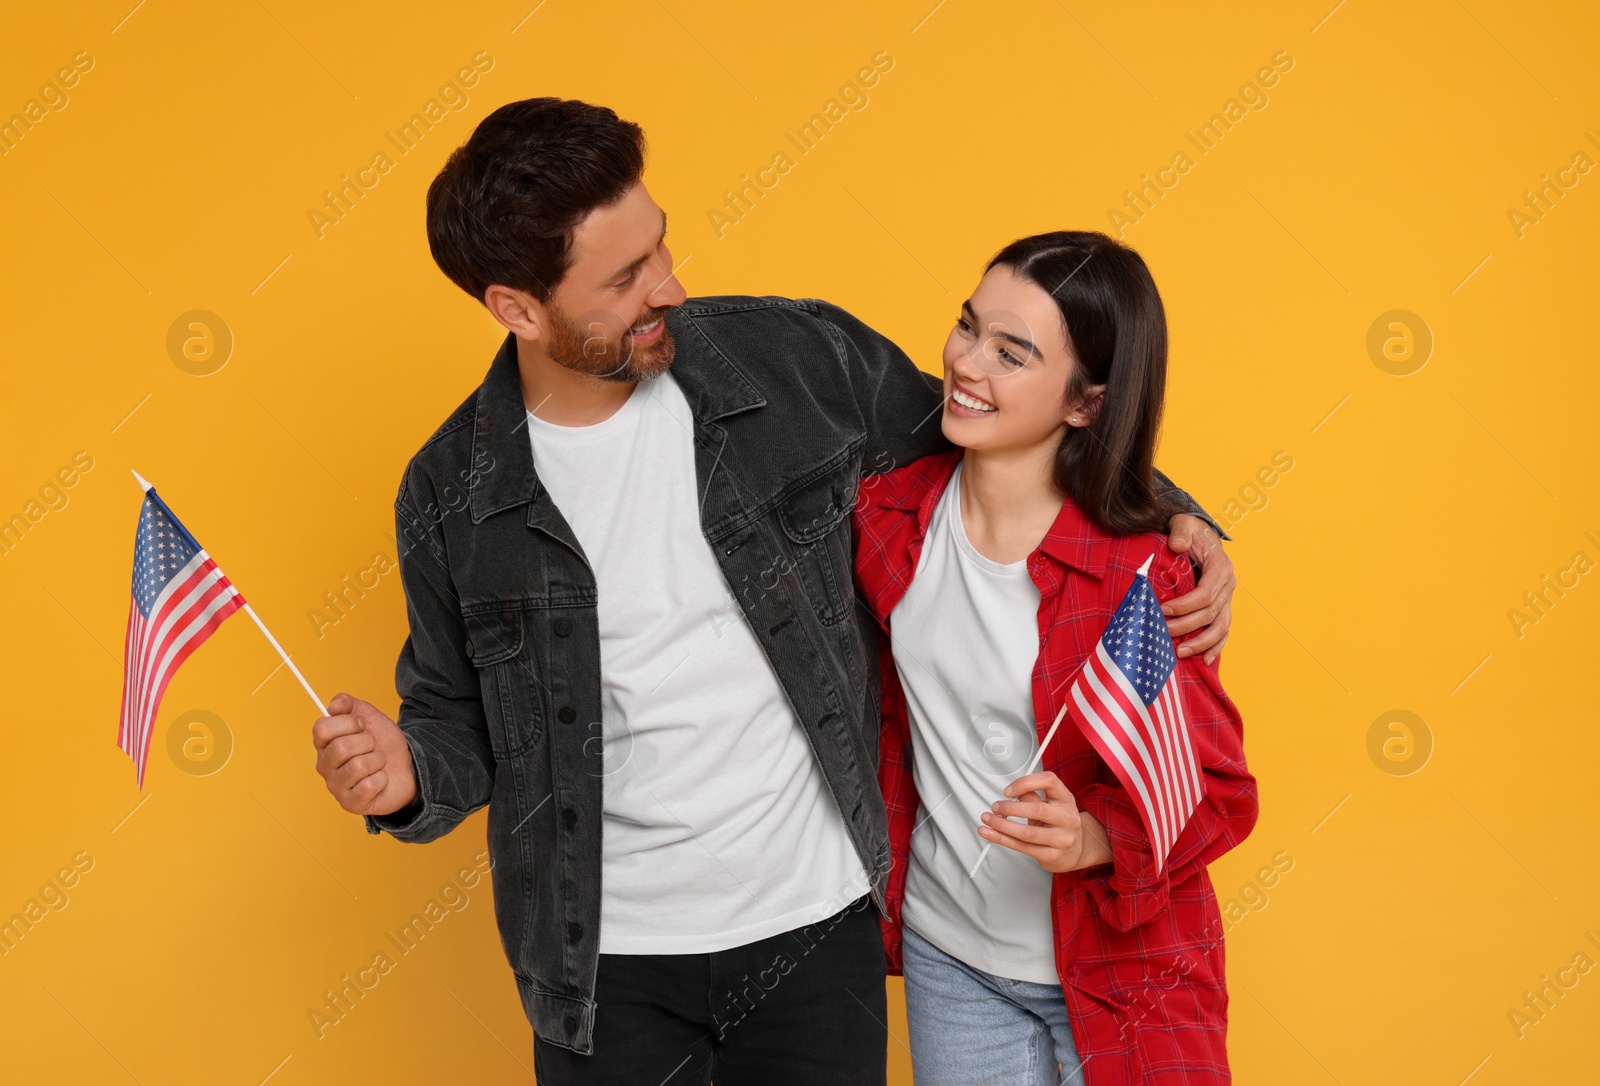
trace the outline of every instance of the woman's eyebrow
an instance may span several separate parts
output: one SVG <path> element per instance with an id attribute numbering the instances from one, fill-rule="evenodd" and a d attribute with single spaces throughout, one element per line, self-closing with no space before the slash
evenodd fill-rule
<path id="1" fill-rule="evenodd" d="M 990 334 L 999 339 L 1012 343 L 1033 355 L 1043 358 L 1043 353 L 1031 342 L 1026 339 L 1002 329 L 990 328 Z M 977 316 L 970 303 L 970 299 L 962 302 L 962 311 L 974 325 L 978 324 Z"/>

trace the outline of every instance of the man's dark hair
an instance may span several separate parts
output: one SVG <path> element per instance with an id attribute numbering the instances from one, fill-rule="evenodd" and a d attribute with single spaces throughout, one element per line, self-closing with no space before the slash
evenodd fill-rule
<path id="1" fill-rule="evenodd" d="M 1102 530 L 1114 535 L 1163 530 L 1173 510 L 1153 492 L 1153 456 L 1163 408 L 1168 346 L 1164 309 L 1151 273 L 1137 252 L 1099 232 L 1060 231 L 1014 240 L 991 259 L 985 270 L 1002 265 L 1048 292 L 1058 308 L 1075 361 L 1065 392 L 1068 402 L 1081 401 L 1091 385 L 1106 385 L 1097 419 L 1085 427 L 1069 427 L 1055 455 L 1053 475 L 1056 488 L 1073 499 Z"/>
<path id="2" fill-rule="evenodd" d="M 442 272 L 481 303 L 488 285 L 499 284 L 523 290 L 545 303 L 570 266 L 572 231 L 593 209 L 615 202 L 642 176 L 646 143 L 640 126 L 619 118 L 611 109 L 573 100 L 536 98 L 506 104 L 482 120 L 466 143 L 456 149 L 428 188 L 426 226 L 431 252 Z"/>

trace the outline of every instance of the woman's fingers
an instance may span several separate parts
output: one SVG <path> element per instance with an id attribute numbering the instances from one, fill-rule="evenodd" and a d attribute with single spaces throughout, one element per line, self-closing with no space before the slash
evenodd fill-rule
<path id="1" fill-rule="evenodd" d="M 997 802 L 992 809 L 993 813 L 1003 818 L 1024 818 L 1056 826 L 1068 826 L 1068 819 L 1076 811 L 1063 803 L 1053 803 L 1034 801 L 1015 800 Z"/>
<path id="2" fill-rule="evenodd" d="M 1023 854 L 1032 858 L 1048 869 L 1050 864 L 1059 854 L 1059 850 L 1029 843 L 999 834 L 984 837 L 992 843 Z"/>
<path id="3" fill-rule="evenodd" d="M 1058 825 L 1032 825 L 1013 821 L 990 812 L 985 812 L 983 816 L 984 823 L 989 829 L 1018 840 L 1038 845 L 1059 849 L 1070 847 L 1071 832 Z"/>
<path id="4" fill-rule="evenodd" d="M 1073 803 L 1072 794 L 1054 772 L 1045 771 L 1027 775 L 1012 782 L 1004 791 L 1004 795 L 1011 798 L 1021 797 L 1031 792 L 1043 792 L 1049 800 L 1062 803 Z"/>

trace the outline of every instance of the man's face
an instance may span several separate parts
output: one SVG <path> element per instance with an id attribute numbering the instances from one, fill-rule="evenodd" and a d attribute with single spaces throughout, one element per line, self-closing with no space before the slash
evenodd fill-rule
<path id="1" fill-rule="evenodd" d="M 666 218 L 641 183 L 633 185 L 618 201 L 595 209 L 574 229 L 571 266 L 545 305 L 547 330 L 545 349 L 552 359 L 565 367 L 603 379 L 624 382 L 641 381 L 669 369 L 675 348 L 663 318 L 669 310 L 685 301 L 686 294 L 674 275 L 672 257 L 665 244 Z"/>

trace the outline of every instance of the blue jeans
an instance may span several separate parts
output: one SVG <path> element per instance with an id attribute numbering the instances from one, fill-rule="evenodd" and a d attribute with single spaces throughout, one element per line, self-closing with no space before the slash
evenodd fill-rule
<path id="1" fill-rule="evenodd" d="M 999 977 L 972 967 L 940 950 L 908 928 L 903 928 L 903 968 L 915 1086 L 1082 1086 L 1081 1064 L 1073 1041 L 1062 987 Z"/>

